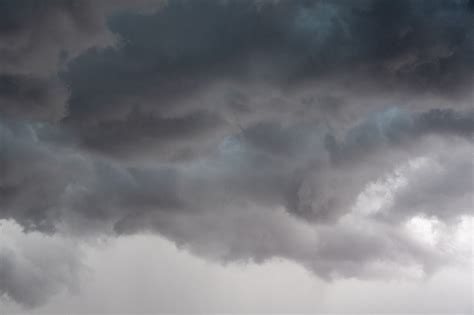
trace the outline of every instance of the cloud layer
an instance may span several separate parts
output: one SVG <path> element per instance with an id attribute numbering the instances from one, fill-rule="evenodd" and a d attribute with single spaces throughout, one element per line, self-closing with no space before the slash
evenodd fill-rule
<path id="1" fill-rule="evenodd" d="M 148 231 L 159 233 L 192 253 L 219 261 L 261 261 L 280 256 L 299 263 L 326 280 L 344 277 L 385 278 L 396 275 L 424 277 L 466 255 L 453 244 L 456 226 L 472 217 L 474 113 L 472 109 L 474 61 L 474 14 L 472 1 L 363 1 L 355 3 L 330 1 L 203 1 L 157 2 L 25 2 L 1 1 L 0 48 L 0 140 L 0 219 L 12 220 L 31 233 L 54 234 L 80 239 Z M 36 244 L 22 253 L 3 248 L 0 254 L 0 274 L 5 280 L 0 293 L 26 305 L 37 305 L 75 275 L 41 279 L 25 268 L 40 262 L 28 254 Z M 409 233 L 421 224 L 443 236 L 427 243 Z M 28 289 L 34 281 L 52 280 L 51 289 L 39 293 Z M 49 266 L 69 264 L 51 253 Z M 14 265 L 26 269 L 10 272 Z"/>

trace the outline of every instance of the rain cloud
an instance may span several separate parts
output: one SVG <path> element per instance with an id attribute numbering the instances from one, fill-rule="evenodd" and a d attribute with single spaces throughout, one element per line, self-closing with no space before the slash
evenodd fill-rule
<path id="1" fill-rule="evenodd" d="M 0 295 L 32 308 L 63 288 L 74 286 L 81 271 L 79 249 L 62 244 L 98 237 L 148 232 L 158 233 L 191 253 L 219 262 L 250 261 L 259 263 L 278 256 L 295 261 L 325 280 L 350 277 L 386 279 L 395 276 L 428 276 L 451 263 L 458 250 L 451 245 L 451 229 L 472 216 L 474 111 L 472 107 L 474 74 L 474 1 L 283 1 L 215 0 L 183 1 L 0 1 L 0 223 L 0 234 L 17 235 L 0 244 Z M 414 220 L 442 227 L 445 237 L 433 243 L 423 243 L 407 232 Z M 29 244 L 28 235 L 38 235 L 41 244 Z M 44 261 L 38 253 L 43 246 L 47 255 Z"/>

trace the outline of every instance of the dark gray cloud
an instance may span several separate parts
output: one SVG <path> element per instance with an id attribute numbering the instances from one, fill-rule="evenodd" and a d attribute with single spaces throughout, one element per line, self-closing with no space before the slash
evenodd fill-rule
<path id="1" fill-rule="evenodd" d="M 352 163 L 358 159 L 365 159 L 377 150 L 386 150 L 394 146 L 400 146 L 407 143 L 414 142 L 421 137 L 428 135 L 459 136 L 472 140 L 474 136 L 474 112 L 457 112 L 451 109 L 436 109 L 421 113 L 409 113 L 399 108 L 390 108 L 384 111 L 376 113 L 369 119 L 359 125 L 354 127 L 347 132 L 347 136 L 339 144 L 333 135 L 328 134 L 325 139 L 326 147 L 331 154 L 332 159 L 336 163 Z"/>
<path id="2" fill-rule="evenodd" d="M 294 260 L 326 279 L 341 277 L 388 277 L 393 267 L 419 268 L 426 276 L 448 263 L 451 253 L 422 243 L 406 234 L 405 225 L 414 217 L 433 218 L 449 226 L 472 214 L 472 156 L 474 125 L 472 102 L 474 35 L 472 1 L 262 1 L 199 1 L 80 2 L 70 1 L 22 2 L 0 1 L 0 56 L 0 151 L 0 220 L 13 220 L 28 232 L 82 238 L 149 231 L 157 232 L 194 253 L 220 261 L 249 260 L 259 262 L 278 256 Z M 3 280 L 0 292 L 25 305 L 36 305 L 55 292 L 70 276 L 56 278 L 28 269 L 37 262 L 34 258 L 25 265 L 17 251 L 0 248 L 0 276 Z M 374 184 L 383 187 L 386 197 L 377 208 L 360 202 Z M 28 288 L 27 282 L 51 288 L 40 292 Z M 50 265 L 63 265 L 61 258 Z"/>
<path id="3" fill-rule="evenodd" d="M 108 14 L 128 8 L 148 9 L 152 11 L 161 5 L 161 1 L 136 1 L 129 3 L 122 1 L 103 1 L 99 3 L 92 1 L 80 1 L 72 0 L 62 1 L 48 0 L 40 2 L 28 0 L 20 2 L 9 0 L 1 0 L 0 5 L 1 19 L 0 30 L 0 53 L 1 59 L 0 68 L 2 73 L 30 75 L 54 75 L 61 66 L 87 49 L 94 47 L 108 47 L 116 42 L 117 36 L 109 30 L 106 19 Z"/>
<path id="4" fill-rule="evenodd" d="M 1 8 L 2 22 L 0 28 L 0 53 L 2 61 L 1 66 L 2 72 L 17 74 L 54 74 L 61 62 L 73 57 L 83 50 L 97 45 L 102 46 L 110 45 L 114 41 L 114 36 L 105 25 L 105 17 L 98 12 L 90 1 L 45 1 L 40 3 L 33 1 L 24 1 L 20 3 L 13 1 L 4 0 L 0 2 Z"/>
<path id="5" fill-rule="evenodd" d="M 292 1 L 264 2 L 257 6 L 254 1 L 173 1 L 152 15 L 134 14 L 118 15 L 110 21 L 110 28 L 124 39 L 124 48 L 119 51 L 91 52 L 78 59 L 72 67 L 82 67 L 84 71 L 93 66 L 99 66 L 106 70 L 101 74 L 102 78 L 121 74 L 135 76 L 142 82 L 155 78 L 180 77 L 245 75 L 245 68 L 238 67 L 253 59 L 266 59 L 268 66 L 277 67 L 281 75 L 276 77 L 284 82 L 319 75 L 329 71 L 354 70 L 361 65 L 398 74 L 398 81 L 404 81 L 409 78 L 432 81 L 448 82 L 448 76 L 455 80 L 462 78 L 461 73 L 469 74 L 472 66 L 472 14 L 467 1 L 397 1 L 362 1 L 357 3 L 317 1 Z M 70 79 L 86 84 L 77 74 Z M 120 77 L 115 77 L 115 84 L 121 84 Z M 136 88 L 133 84 L 128 83 L 129 88 Z"/>
<path id="6" fill-rule="evenodd" d="M 104 121 L 88 128 L 81 135 L 83 144 L 93 150 L 110 152 L 117 157 L 140 159 L 140 152 L 145 151 L 150 155 L 166 160 L 177 160 L 188 159 L 202 151 L 210 150 L 213 144 L 222 137 L 218 130 L 226 123 L 218 114 L 205 111 L 196 111 L 189 114 L 177 117 L 161 117 L 152 113 L 143 113 L 137 110 L 130 113 L 123 119 L 119 120 Z"/>
<path id="7" fill-rule="evenodd" d="M 89 220 L 101 226 L 114 220 L 133 209 L 133 211 L 152 210 L 160 208 L 177 208 L 180 202 L 173 184 L 176 176 L 173 169 L 162 168 L 158 170 L 152 170 L 127 168 L 99 159 L 92 158 L 89 154 L 78 151 L 69 145 L 60 145 L 64 139 L 60 139 L 43 124 L 33 125 L 21 123 L 3 123 L 1 127 L 2 135 L 0 144 L 1 162 L 1 205 L 0 218 L 13 218 L 27 229 L 51 232 L 72 212 L 71 220 Z"/>
<path id="8" fill-rule="evenodd" d="M 288 104 L 263 107 L 262 102 L 254 101 L 255 95 L 240 97 L 232 92 L 232 87 L 250 80 L 255 86 L 268 85 L 289 91 L 298 87 L 301 82 L 329 80 L 346 77 L 341 84 L 355 86 L 356 93 L 367 94 L 395 89 L 418 94 L 427 92 L 453 97 L 469 90 L 474 66 L 472 40 L 474 29 L 471 10 L 467 1 L 450 2 L 438 1 L 364 1 L 358 3 L 317 1 L 285 1 L 256 3 L 252 1 L 172 1 L 154 14 L 117 14 L 109 21 L 110 29 L 122 39 L 120 49 L 91 50 L 74 60 L 62 76 L 71 88 L 70 111 L 64 122 L 86 134 L 84 144 L 106 153 L 110 150 L 117 153 L 102 136 L 104 125 L 120 125 L 131 134 L 127 139 L 136 147 L 143 137 L 152 140 L 143 144 L 146 151 L 154 139 L 158 147 L 170 133 L 158 134 L 153 130 L 140 127 L 131 119 L 132 113 L 184 120 L 205 110 L 211 110 L 224 116 L 224 120 L 233 130 L 235 121 L 244 125 L 256 115 L 278 115 L 281 111 L 304 112 L 308 109 L 296 99 Z M 229 95 L 211 99 L 207 98 L 210 88 L 223 81 L 230 82 L 220 88 L 229 90 Z M 327 116 L 333 110 L 334 104 L 325 104 Z M 222 125 L 215 125 L 215 132 L 222 132 Z M 356 86 L 369 79 L 368 86 Z M 185 148 L 191 152 L 196 148 Z"/>
<path id="9" fill-rule="evenodd" d="M 458 136 L 459 146 L 435 136 L 435 144 L 418 140 L 416 149 L 401 145 L 378 152 L 381 147 L 369 147 L 366 152 L 372 155 L 350 164 L 335 164 L 324 146 L 324 133 L 318 133 L 314 126 L 307 126 L 304 135 L 300 125 L 289 127 L 259 125 L 224 141 L 214 155 L 171 167 L 137 168 L 98 158 L 70 144 L 66 145 L 44 126 L 4 124 L 2 130 L 2 217 L 13 219 L 27 229 L 72 234 L 82 237 L 105 233 L 134 233 L 142 231 L 155 231 L 197 254 L 222 261 L 247 260 L 260 262 L 273 257 L 285 257 L 303 264 L 323 278 L 344 277 L 379 277 L 386 273 L 379 271 L 378 261 L 394 264 L 420 266 L 428 275 L 449 261 L 445 253 L 421 247 L 415 241 L 406 238 L 400 227 L 411 217 L 419 215 L 435 216 L 448 223 L 470 213 L 469 202 L 472 198 L 471 164 L 468 153 L 473 149 L 470 141 Z M 353 205 L 365 186 L 390 172 L 403 161 L 409 161 L 421 154 L 440 169 L 436 173 L 429 167 L 408 177 L 409 183 L 404 190 L 396 191 L 393 206 L 372 217 L 353 222 L 343 218 L 351 214 Z M 258 144 L 262 136 L 273 128 L 281 141 L 267 146 Z M 453 152 L 456 147 L 462 148 L 453 157 L 447 158 L 446 150 Z M 284 140 L 300 134 L 299 143 Z M 387 147 L 387 141 L 378 145 Z"/>
<path id="10" fill-rule="evenodd" d="M 62 83 L 56 80 L 51 80 L 21 75 L 0 75 L 0 114 L 4 117 L 8 117 L 31 120 L 58 120 L 62 118 L 66 115 L 66 106 L 69 93 Z"/>
<path id="11" fill-rule="evenodd" d="M 139 9 L 148 8 L 151 12 L 162 4 L 158 1 L 140 1 L 132 3 L 105 1 L 99 3 L 92 1 L 79 1 L 71 0 L 63 1 L 47 0 L 40 3 L 28 0 L 20 2 L 8 0 L 1 0 L 0 5 L 0 114 L 19 118 L 49 120 L 58 120 L 64 117 L 68 110 L 67 101 L 68 96 L 67 87 L 64 83 L 56 78 L 57 72 L 73 59 L 83 52 L 91 48 L 102 48 L 115 46 L 120 38 L 108 29 L 106 18 L 108 14 L 121 11 L 127 8 Z"/>

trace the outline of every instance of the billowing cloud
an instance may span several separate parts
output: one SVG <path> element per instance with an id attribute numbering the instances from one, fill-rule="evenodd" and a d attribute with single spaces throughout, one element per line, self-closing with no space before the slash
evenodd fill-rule
<path id="1" fill-rule="evenodd" d="M 472 1 L 363 1 L 356 3 L 333 1 L 206 1 L 138 2 L 2 2 L 0 29 L 0 98 L 0 219 L 12 220 L 34 235 L 58 235 L 78 239 L 153 231 L 160 234 L 193 253 L 219 261 L 264 261 L 277 256 L 295 261 L 326 280 L 343 277 L 382 278 L 404 274 L 429 275 L 451 262 L 460 253 L 446 249 L 456 227 L 472 215 L 472 157 L 474 129 L 472 102 L 474 33 Z M 38 263 L 36 258 L 21 259 L 23 253 L 7 248 L 0 253 L 0 275 L 8 278 L 0 292 L 25 305 L 36 305 L 74 277 L 42 277 L 27 268 Z M 443 238 L 424 243 L 408 232 L 421 226 L 439 230 Z M 31 278 L 31 282 L 52 280 L 51 289 L 39 292 L 22 287 Z M 64 264 L 61 259 L 50 264 Z"/>
<path id="2" fill-rule="evenodd" d="M 31 307 L 37 306 L 43 303 L 52 295 L 65 288 L 72 290 L 78 290 L 80 274 L 85 271 L 80 261 L 80 254 L 74 242 L 57 237 L 36 233 L 24 234 L 19 226 L 10 221 L 0 220 L 0 230 L 2 237 L 0 243 L 0 292 L 0 299 L 11 299 L 16 302 Z"/>
<path id="3" fill-rule="evenodd" d="M 281 1 L 277 2 L 231 1 L 174 1 L 152 14 L 119 14 L 110 19 L 110 29 L 122 39 L 121 49 L 90 50 L 71 62 L 62 76 L 71 88 L 70 111 L 64 123 L 79 131 L 85 145 L 99 152 L 129 155 L 130 149 L 122 149 L 127 143 L 149 155 L 154 153 L 162 160 L 163 155 L 150 148 L 161 146 L 172 133 L 155 131 L 144 127 L 140 116 L 148 116 L 159 125 L 166 125 L 165 119 L 186 120 L 209 111 L 222 123 L 209 123 L 203 128 L 218 135 L 207 143 L 206 152 L 222 140 L 222 133 L 233 133 L 238 125 L 243 127 L 263 119 L 286 119 L 288 115 L 307 115 L 307 119 L 333 119 L 342 115 L 366 115 L 370 105 L 355 106 L 354 98 L 373 105 L 378 112 L 385 104 L 374 104 L 368 99 L 377 95 L 383 102 L 405 102 L 401 106 L 412 106 L 424 97 L 424 109 L 435 109 L 446 104 L 429 104 L 427 94 L 453 102 L 461 102 L 459 97 L 468 93 L 473 78 L 472 15 L 468 2 L 413 1 L 365 1 L 356 3 L 316 1 Z M 176 147 L 176 153 L 165 155 L 168 160 L 203 153 L 194 145 L 187 144 Z M 127 131 L 128 135 L 120 144 L 112 146 L 108 138 L 110 125 Z M 406 97 L 402 101 L 397 93 Z M 164 146 L 167 152 L 174 149 Z"/>
<path id="4" fill-rule="evenodd" d="M 115 2 L 107 1 L 98 4 L 92 1 L 77 1 L 73 0 L 61 1 L 44 1 L 40 3 L 28 0 L 20 2 L 8 0 L 2 0 L 0 4 L 0 73 L 0 113 L 4 115 L 27 119 L 52 120 L 58 120 L 64 117 L 67 111 L 68 97 L 67 87 L 64 83 L 56 78 L 57 72 L 61 69 L 70 61 L 88 49 L 95 48 L 115 47 L 121 38 L 107 27 L 107 15 L 128 8 L 140 9 L 147 8 L 151 11 L 162 5 L 159 1 L 138 1 L 134 3 Z"/>
<path id="5" fill-rule="evenodd" d="M 3 0 L 0 4 L 1 8 L 0 43 L 1 68 L 3 72 L 14 74 L 32 75 L 42 75 L 55 74 L 60 67 L 84 51 L 92 47 L 103 48 L 114 44 L 118 38 L 107 26 L 106 14 L 129 7 L 135 7 L 140 8 L 144 6 L 150 9 L 161 6 L 160 1 L 138 1 L 134 3 L 128 3 L 121 1 L 106 1 L 99 3 L 92 1 L 77 1 L 73 0 L 61 1 L 48 0 L 40 2 L 26 0 L 21 3 L 9 0 Z"/>

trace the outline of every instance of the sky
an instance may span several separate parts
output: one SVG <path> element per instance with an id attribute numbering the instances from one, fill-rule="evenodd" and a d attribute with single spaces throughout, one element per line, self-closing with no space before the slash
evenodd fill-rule
<path id="1" fill-rule="evenodd" d="M 422 313 L 469 314 L 473 313 L 474 95 L 474 2 L 470 0 L 358 0 L 174 0 L 24 1 L 0 0 L 0 314 L 205 313 Z"/>

